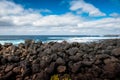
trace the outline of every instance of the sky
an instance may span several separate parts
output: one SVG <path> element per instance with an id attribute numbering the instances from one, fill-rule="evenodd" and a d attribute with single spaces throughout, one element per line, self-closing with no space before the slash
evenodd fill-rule
<path id="1" fill-rule="evenodd" d="M 120 0 L 0 0 L 0 35 L 101 35 L 116 34 L 120 34 Z"/>

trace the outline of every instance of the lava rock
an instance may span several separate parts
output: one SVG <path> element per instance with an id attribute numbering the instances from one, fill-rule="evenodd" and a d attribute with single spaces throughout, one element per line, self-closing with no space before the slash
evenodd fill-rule
<path id="1" fill-rule="evenodd" d="M 65 72 L 66 68 L 66 66 L 58 66 L 57 70 L 60 74 L 61 73 Z"/>
<path id="2" fill-rule="evenodd" d="M 17 62 L 21 59 L 17 56 L 11 56 L 13 55 L 9 56 L 7 57 L 9 58 L 7 58 L 9 62 Z"/>
<path id="3" fill-rule="evenodd" d="M 120 55 L 120 48 L 117 48 L 112 50 L 112 55 L 116 57 L 119 57 Z"/>
<path id="4" fill-rule="evenodd" d="M 64 65 L 65 63 L 65 61 L 61 58 L 60 57 L 56 60 L 56 64 L 60 65 Z"/>
<path id="5" fill-rule="evenodd" d="M 12 70 L 14 66 L 12 65 L 7 65 L 6 69 L 5 67 L 5 72 L 8 72 Z"/>
<path id="6" fill-rule="evenodd" d="M 104 68 L 105 72 L 104 73 L 107 79 L 108 78 L 116 78 L 116 75 L 117 77 L 120 73 L 120 68 L 119 70 L 120 64 L 118 63 L 109 63 L 105 65 Z"/>
<path id="7" fill-rule="evenodd" d="M 40 68 L 40 65 L 38 64 L 32 64 L 32 72 L 35 73 L 39 72 Z"/>
<path id="8" fill-rule="evenodd" d="M 6 43 L 5 42 L 4 47 L 8 47 L 14 45 L 11 43 Z"/>
<path id="9" fill-rule="evenodd" d="M 69 48 L 71 49 L 67 50 L 68 54 L 72 56 L 76 54 L 74 53 L 76 53 L 80 50 L 76 47 L 72 47 L 74 48 Z"/>
<path id="10" fill-rule="evenodd" d="M 45 71 L 50 74 L 54 73 L 55 67 L 55 65 L 56 67 L 55 62 L 52 62 L 49 67 L 46 68 Z"/>
<path id="11" fill-rule="evenodd" d="M 81 62 L 77 62 L 76 64 L 75 62 L 71 68 L 71 71 L 74 73 L 76 73 L 80 71 L 80 66 L 81 68 L 82 64 Z"/>

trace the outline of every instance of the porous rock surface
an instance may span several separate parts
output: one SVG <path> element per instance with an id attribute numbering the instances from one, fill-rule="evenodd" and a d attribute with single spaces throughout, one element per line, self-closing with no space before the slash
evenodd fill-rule
<path id="1" fill-rule="evenodd" d="M 58 73 L 59 77 L 62 77 L 62 75 L 67 74 L 70 76 L 71 80 L 120 80 L 120 39 L 115 39 L 113 40 L 106 40 L 98 42 L 84 43 L 76 43 L 78 42 L 69 43 L 65 41 L 64 41 L 60 43 L 56 42 L 42 43 L 41 41 L 37 42 L 36 42 L 32 40 L 25 40 L 25 43 L 21 43 L 16 46 L 11 43 L 7 43 L 3 45 L 0 44 L 0 80 L 50 80 L 51 76 Z"/>

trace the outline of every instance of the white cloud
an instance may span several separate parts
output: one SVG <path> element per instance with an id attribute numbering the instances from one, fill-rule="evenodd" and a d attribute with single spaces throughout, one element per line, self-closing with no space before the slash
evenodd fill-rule
<path id="1" fill-rule="evenodd" d="M 4 0 L 0 1 L 0 7 L 1 5 L 0 9 L 0 13 L 1 17 L 3 15 L 13 15 L 18 14 L 24 11 L 23 10 L 23 9 L 21 5 L 16 5 L 15 3 L 8 1 L 2 1 Z"/>
<path id="2" fill-rule="evenodd" d="M 34 22 L 33 23 L 34 26 L 43 26 L 56 27 L 57 26 L 58 27 L 68 25 L 73 25 L 77 24 L 80 20 L 80 17 L 74 16 L 73 14 L 67 13 L 68 14 L 60 15 L 51 15 L 45 16 L 38 20 L 37 20 Z"/>
<path id="3" fill-rule="evenodd" d="M 25 35 L 30 34 L 34 35 L 33 34 L 39 35 L 37 34 L 52 34 L 50 35 L 55 34 L 67 35 L 70 34 L 119 34 L 120 32 L 120 17 L 112 17 L 110 18 L 108 17 L 96 20 L 92 20 L 92 21 L 88 19 L 75 15 L 69 12 L 61 15 L 49 15 L 43 16 L 38 10 L 28 9 L 24 9 L 21 5 L 15 4 L 16 3 L 9 1 L 7 1 L 3 0 L 5 1 L 0 1 L 0 5 L 2 5 L 0 8 L 0 32 L 1 36 L 3 34 L 20 35 L 24 34 Z M 91 6 L 93 7 L 92 9 L 88 9 L 90 17 L 91 16 L 93 15 L 96 16 L 98 15 L 98 12 L 100 17 L 101 13 L 100 14 L 98 9 L 97 11 L 96 9 L 92 4 Z M 90 11 L 95 8 L 95 12 L 90 12 Z M 49 12 L 50 10 L 45 9 L 45 12 Z M 74 7 L 71 9 L 76 10 L 78 9 Z M 90 6 L 87 2 L 86 4 Z M 86 10 L 85 8 L 84 10 Z M 42 11 L 44 11 L 43 9 Z"/>
<path id="4" fill-rule="evenodd" d="M 89 3 L 87 3 L 83 0 L 74 0 L 70 2 L 70 9 L 71 11 L 75 11 L 79 14 L 84 13 L 88 13 L 90 17 L 91 16 L 105 16 L 106 14 L 102 12 L 97 8 L 93 5 Z"/>
<path id="5" fill-rule="evenodd" d="M 118 13 L 114 13 L 116 12 L 112 13 L 111 12 L 110 16 L 115 17 L 120 17 L 120 14 Z"/>

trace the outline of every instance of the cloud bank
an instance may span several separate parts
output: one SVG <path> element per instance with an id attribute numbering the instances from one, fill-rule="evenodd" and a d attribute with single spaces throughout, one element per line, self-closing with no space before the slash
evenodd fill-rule
<path id="1" fill-rule="evenodd" d="M 67 35 L 71 34 L 75 35 L 89 34 L 110 34 L 120 34 L 120 17 L 114 17 L 120 15 L 117 13 L 113 13 L 108 17 L 101 18 L 96 20 L 96 19 L 91 20 L 89 17 L 95 17 L 106 16 L 106 14 L 102 12 L 97 8 L 93 5 L 82 0 L 75 1 L 71 1 L 70 3 L 70 7 L 68 8 L 72 11 L 59 15 L 52 15 L 52 14 L 44 16 L 43 14 L 42 16 L 42 12 L 50 13 L 53 11 L 46 9 L 36 10 L 30 9 L 32 8 L 26 9 L 21 5 L 15 3 L 11 1 L 3 0 L 0 2 L 1 7 L 0 8 L 0 34 L 3 35 Z M 86 18 L 79 15 L 83 13 L 88 13 L 89 16 Z M 73 14 L 74 10 L 77 14 Z"/>
<path id="2" fill-rule="evenodd" d="M 87 3 L 83 0 L 74 0 L 70 2 L 70 6 L 71 4 L 70 9 L 70 10 L 75 11 L 79 14 L 84 13 L 88 13 L 90 17 L 91 16 L 105 16 L 106 14 L 102 12 L 97 8 L 91 4 Z"/>

